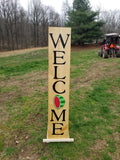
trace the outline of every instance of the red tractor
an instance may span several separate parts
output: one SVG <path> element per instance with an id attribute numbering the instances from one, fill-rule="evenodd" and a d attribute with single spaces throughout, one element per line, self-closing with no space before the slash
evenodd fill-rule
<path id="1" fill-rule="evenodd" d="M 102 41 L 101 51 L 99 52 L 98 53 L 99 56 L 105 58 L 116 57 L 120 57 L 120 53 L 119 38 L 119 34 L 117 33 L 108 33 L 110 34 L 105 34 L 105 38 L 103 42 Z"/>

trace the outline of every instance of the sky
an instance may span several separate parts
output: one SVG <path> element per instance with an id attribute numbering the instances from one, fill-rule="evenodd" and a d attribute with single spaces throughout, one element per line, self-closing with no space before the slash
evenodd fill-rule
<path id="1" fill-rule="evenodd" d="M 93 8 L 93 9 L 100 8 L 108 10 L 112 9 L 110 10 L 120 9 L 120 0 L 116 0 L 112 1 L 108 0 L 89 0 L 91 5 Z M 42 4 L 48 5 L 52 6 L 55 10 L 57 12 L 60 14 L 61 14 L 62 5 L 65 0 L 41 0 Z M 31 1 L 29 0 L 19 0 L 21 5 L 26 9 L 27 9 L 28 3 L 28 1 Z M 68 0 L 69 4 L 72 5 L 73 0 Z"/>

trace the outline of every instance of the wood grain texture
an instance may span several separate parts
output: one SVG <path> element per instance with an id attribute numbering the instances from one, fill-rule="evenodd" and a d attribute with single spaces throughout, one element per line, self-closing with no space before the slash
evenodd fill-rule
<path id="1" fill-rule="evenodd" d="M 48 71 L 48 124 L 47 139 L 69 139 L 69 95 L 70 75 L 70 64 L 71 44 L 71 28 L 51 27 L 49 27 L 49 31 L 48 35 L 49 43 L 48 48 L 49 52 L 48 55 L 49 60 Z M 65 101 L 65 104 L 59 109 L 55 107 L 54 100 L 54 99 L 57 94 L 58 96 L 59 94 L 58 99 L 60 95 Z"/>

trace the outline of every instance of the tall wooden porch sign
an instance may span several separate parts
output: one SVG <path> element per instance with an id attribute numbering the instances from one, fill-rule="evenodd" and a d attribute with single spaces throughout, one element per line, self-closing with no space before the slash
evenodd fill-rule
<path id="1" fill-rule="evenodd" d="M 70 72 L 70 63 L 71 43 L 71 28 L 51 27 L 49 27 L 49 31 L 48 35 L 49 41 L 49 54 L 48 83 L 48 122 L 47 139 L 43 139 L 43 142 L 48 142 L 46 143 L 53 142 L 72 142 L 75 140 L 71 138 L 69 138 L 69 92 Z"/>

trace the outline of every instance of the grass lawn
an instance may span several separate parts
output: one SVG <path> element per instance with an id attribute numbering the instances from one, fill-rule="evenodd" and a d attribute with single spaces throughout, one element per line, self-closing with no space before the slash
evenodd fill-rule
<path id="1" fill-rule="evenodd" d="M 103 59 L 97 56 L 97 50 L 93 49 L 80 51 L 72 51 L 71 58 L 71 73 L 70 96 L 70 111 L 69 115 L 70 133 L 70 137 L 74 138 L 74 143 L 54 143 L 46 144 L 41 141 L 46 138 L 47 132 L 47 102 L 47 95 L 48 97 L 47 88 L 48 50 L 40 50 L 20 55 L 5 57 L 0 58 L 0 159 L 3 160 L 76 160 L 120 160 L 120 58 Z"/>

